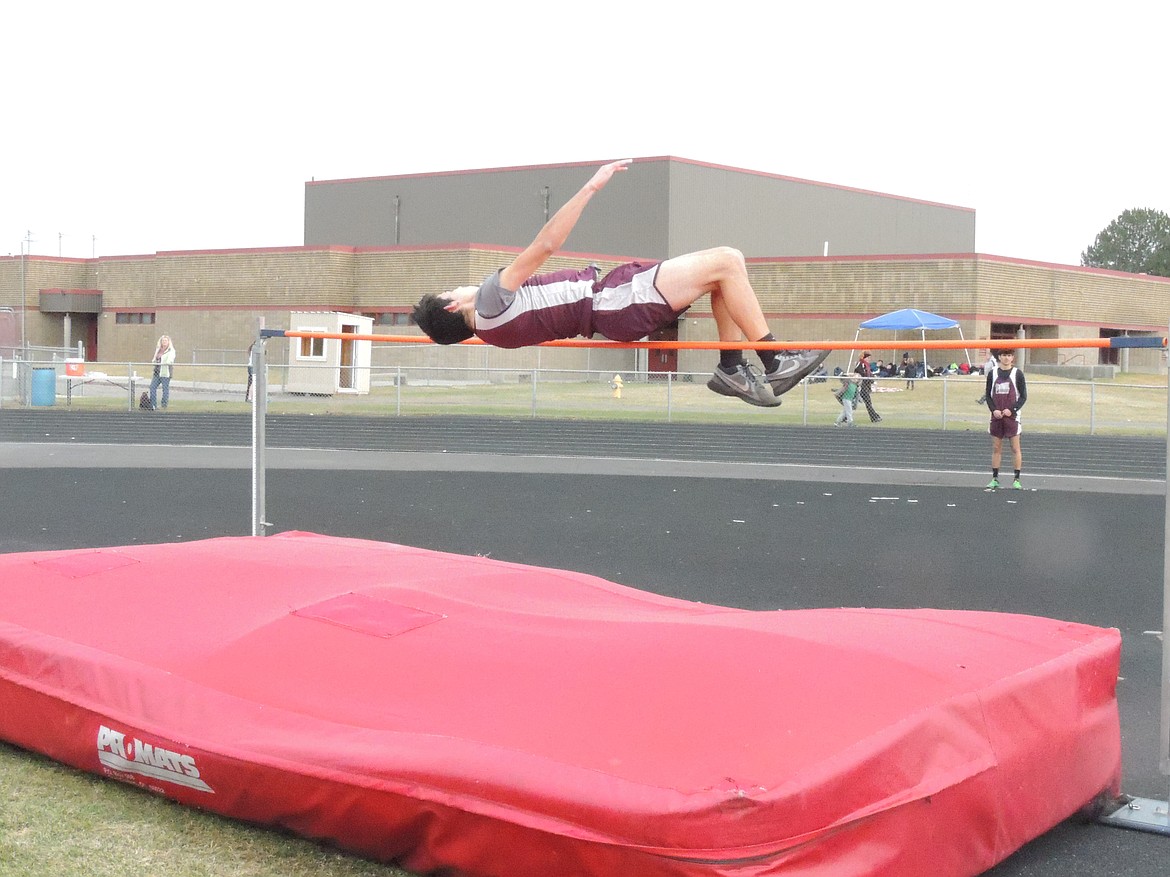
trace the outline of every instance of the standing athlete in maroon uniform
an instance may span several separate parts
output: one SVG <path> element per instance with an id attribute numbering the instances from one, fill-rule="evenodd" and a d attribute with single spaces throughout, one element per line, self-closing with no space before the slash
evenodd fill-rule
<path id="1" fill-rule="evenodd" d="M 990 490 L 998 489 L 1003 439 L 1009 439 L 1013 455 L 1014 469 L 1013 489 L 1021 489 L 1022 452 L 1020 442 L 1021 427 L 1019 413 L 1027 399 L 1026 381 L 1023 372 L 1014 366 L 1015 352 L 1010 350 L 1000 350 L 995 353 L 999 367 L 990 370 L 986 378 L 985 395 L 991 414 L 989 430 L 993 440 L 992 457 L 992 479 L 986 488 Z"/>
<path id="2" fill-rule="evenodd" d="M 557 339 L 598 334 L 616 341 L 635 341 L 674 321 L 700 297 L 709 294 L 720 341 L 774 341 L 748 277 L 743 253 L 729 247 L 717 247 L 656 262 L 626 263 L 599 279 L 595 268 L 534 275 L 541 265 L 562 247 L 590 199 L 631 162 L 627 159 L 606 164 L 552 216 L 531 244 L 506 267 L 492 274 L 478 287 L 460 287 L 448 293 L 424 296 L 414 310 L 414 320 L 435 343 L 453 344 L 476 335 L 492 346 L 515 348 Z M 796 385 L 826 358 L 828 351 L 757 350 L 764 372 L 757 375 L 739 350 L 721 351 L 719 365 L 707 384 L 713 391 L 769 408 L 780 404 L 779 396 Z"/>

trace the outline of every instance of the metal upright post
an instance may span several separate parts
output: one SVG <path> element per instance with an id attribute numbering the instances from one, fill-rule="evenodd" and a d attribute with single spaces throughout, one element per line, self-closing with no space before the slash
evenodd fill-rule
<path id="1" fill-rule="evenodd" d="M 252 536 L 265 536 L 268 524 L 266 517 L 266 440 L 265 427 L 267 395 L 266 338 L 263 333 L 252 347 L 250 364 L 254 374 L 252 420 Z"/>
<path id="2" fill-rule="evenodd" d="M 26 295 L 27 277 L 27 258 L 30 252 L 31 244 L 31 231 L 27 231 L 21 245 L 21 338 L 22 360 L 27 363 L 29 356 L 29 347 L 27 333 L 27 299 Z"/>
<path id="3" fill-rule="evenodd" d="M 1167 390 L 1167 434 L 1166 445 L 1167 479 L 1165 491 L 1162 637 L 1162 668 L 1159 768 L 1164 777 L 1168 778 L 1167 797 L 1164 801 L 1125 796 L 1100 817 L 1100 821 L 1108 825 L 1145 831 L 1170 836 L 1170 388 Z"/>
<path id="4" fill-rule="evenodd" d="M 1162 679 L 1160 768 L 1164 776 L 1170 778 L 1170 386 L 1168 386 L 1167 409 L 1167 480 L 1164 547 L 1163 609 L 1162 634 Z M 1169 814 L 1168 809 L 1170 802 L 1170 781 L 1168 781 L 1168 791 L 1167 802 L 1163 802 L 1163 825 L 1167 826 Z"/>

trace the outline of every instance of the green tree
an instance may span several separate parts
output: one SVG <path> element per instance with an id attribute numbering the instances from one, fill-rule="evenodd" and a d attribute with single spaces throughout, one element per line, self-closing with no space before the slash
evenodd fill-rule
<path id="1" fill-rule="evenodd" d="M 1153 275 L 1165 277 L 1170 277 L 1170 242 L 1165 242 L 1151 257 L 1146 273 Z"/>
<path id="2" fill-rule="evenodd" d="M 1170 215 L 1155 209 L 1130 209 L 1125 211 L 1097 235 L 1093 243 L 1081 254 L 1081 265 L 1103 268 L 1126 272 L 1170 276 Z"/>

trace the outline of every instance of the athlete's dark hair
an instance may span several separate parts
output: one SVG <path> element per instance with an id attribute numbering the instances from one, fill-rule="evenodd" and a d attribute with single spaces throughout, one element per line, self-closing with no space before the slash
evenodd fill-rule
<path id="1" fill-rule="evenodd" d="M 464 320 L 461 314 L 444 310 L 451 301 L 434 294 L 427 294 L 420 299 L 413 310 L 412 317 L 415 323 L 437 344 L 454 344 L 472 337 L 474 333 Z"/>

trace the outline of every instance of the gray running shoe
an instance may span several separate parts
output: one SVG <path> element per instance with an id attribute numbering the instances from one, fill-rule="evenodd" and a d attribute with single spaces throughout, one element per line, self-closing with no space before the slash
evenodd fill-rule
<path id="1" fill-rule="evenodd" d="M 718 367 L 707 383 L 709 389 L 722 395 L 737 397 L 753 405 L 764 407 L 775 407 L 780 405 L 781 401 L 747 364 L 740 364 L 732 374 L 727 374 Z"/>
<path id="2" fill-rule="evenodd" d="M 802 351 L 778 351 L 776 368 L 772 371 L 765 373 L 764 378 L 776 396 L 780 396 L 799 384 L 804 378 L 815 370 L 829 355 L 830 350 L 804 350 Z"/>

